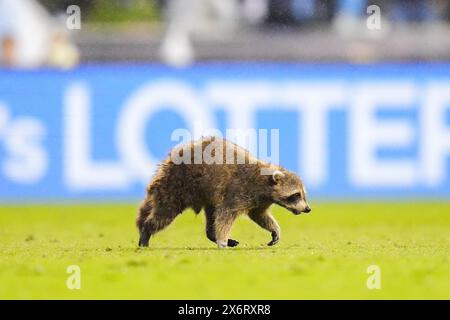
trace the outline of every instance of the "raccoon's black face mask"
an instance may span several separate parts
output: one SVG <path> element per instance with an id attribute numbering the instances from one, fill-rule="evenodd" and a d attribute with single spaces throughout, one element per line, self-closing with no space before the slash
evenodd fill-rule
<path id="1" fill-rule="evenodd" d="M 298 176 L 293 173 L 286 171 L 275 170 L 270 178 L 273 187 L 272 194 L 272 198 L 273 202 L 285 208 L 295 214 L 307 213 L 311 212 L 311 208 L 307 202 L 305 188 L 303 183 Z"/>

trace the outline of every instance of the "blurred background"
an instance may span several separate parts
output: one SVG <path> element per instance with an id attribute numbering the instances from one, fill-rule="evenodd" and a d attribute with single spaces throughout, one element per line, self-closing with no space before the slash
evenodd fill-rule
<path id="1" fill-rule="evenodd" d="M 170 299 L 348 299 L 449 299 L 450 251 L 450 0 L 0 0 L 0 299 L 93 299 L 97 298 Z M 184 129 L 195 138 L 214 128 L 225 136 L 227 129 L 254 130 L 259 142 L 258 157 L 278 163 L 298 173 L 305 183 L 313 215 L 295 218 L 278 205 L 272 208 L 282 228 L 283 240 L 274 248 L 265 246 L 270 236 L 247 219 L 241 219 L 233 228 L 233 237 L 241 242 L 239 250 L 219 251 L 204 235 L 203 215 L 182 214 L 171 227 L 152 239 L 148 250 L 137 249 L 136 211 L 156 167 L 180 141 L 176 129 Z M 370 267 L 381 267 L 382 290 L 369 290 Z M 69 286 L 73 268 L 80 266 L 82 291 Z"/>
<path id="2" fill-rule="evenodd" d="M 359 62 L 417 60 L 437 60 L 448 59 L 450 54 L 450 2 L 446 0 L 394 0 L 390 1 L 346 0 L 184 0 L 117 0 L 113 1 L 91 0 L 72 1 L 32 0 L 1 0 L 0 33 L 2 41 L 2 64 L 19 66 L 56 65 L 71 66 L 78 62 L 117 61 L 162 61 L 176 65 L 183 65 L 195 61 L 216 60 L 327 61 L 354 61 Z M 76 4 L 81 10 L 82 29 L 77 32 L 66 29 L 67 7 Z M 373 32 L 366 27 L 371 4 L 380 7 L 382 27 Z M 26 31 L 30 27 L 34 32 Z"/>
<path id="3" fill-rule="evenodd" d="M 131 0 L 102 1 L 0 0 L 0 151 L 1 201 L 88 199 L 139 199 L 156 165 L 175 143 L 170 136 L 176 128 L 193 129 L 198 122 L 205 128 L 218 128 L 224 133 L 227 128 L 279 130 L 280 147 L 279 162 L 304 177 L 313 197 L 361 199 L 367 197 L 449 199 L 450 106 L 450 0 L 394 0 L 390 1 L 342 0 Z"/>

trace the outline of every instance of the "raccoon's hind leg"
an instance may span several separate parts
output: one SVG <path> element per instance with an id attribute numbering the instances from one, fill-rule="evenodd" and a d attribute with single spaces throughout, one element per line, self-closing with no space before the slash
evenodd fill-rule
<path id="1" fill-rule="evenodd" d="M 226 231 L 226 236 L 217 234 L 216 229 L 217 229 L 216 224 L 217 224 L 216 220 L 215 211 L 213 207 L 208 206 L 205 207 L 206 225 L 206 234 L 208 239 L 213 242 L 218 244 L 219 247 L 235 247 L 240 243 L 236 240 L 228 238 L 228 234 L 232 224 L 234 220 L 233 216 L 231 221 L 223 222 L 218 222 L 221 225 L 227 225 L 224 227 L 229 229 L 227 231 L 222 228 L 217 228 L 223 232 Z M 223 239 L 219 243 L 218 239 Z M 228 226 L 230 227 L 225 227 Z"/>
<path id="2" fill-rule="evenodd" d="M 138 214 L 136 221 L 136 225 L 139 231 L 140 235 L 140 237 L 138 245 L 141 246 L 148 246 L 148 243 L 150 236 L 146 230 L 145 229 L 145 222 L 148 217 L 152 212 L 153 207 L 151 202 L 149 199 L 145 199 L 142 203 L 139 209 Z"/>
<path id="3" fill-rule="evenodd" d="M 151 236 L 167 227 L 175 218 L 178 214 L 178 213 L 162 209 L 156 209 L 152 207 L 149 212 L 142 212 L 143 208 L 141 208 L 140 214 L 138 218 L 138 225 L 140 234 L 139 245 L 145 247 L 149 245 L 149 241 Z M 145 219 L 143 218 L 145 215 Z"/>

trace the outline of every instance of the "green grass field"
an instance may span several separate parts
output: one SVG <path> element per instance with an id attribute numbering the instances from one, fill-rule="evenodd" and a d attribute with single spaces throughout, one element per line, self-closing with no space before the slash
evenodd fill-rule
<path id="1" fill-rule="evenodd" d="M 134 226 L 136 205 L 4 206 L 0 208 L 0 299 L 284 299 L 351 299 L 355 298 L 366 299 L 450 299 L 450 203 L 381 203 L 315 203 L 312 214 L 295 216 L 280 208 L 274 208 L 274 214 L 282 227 L 282 241 L 274 247 L 266 247 L 271 236 L 244 216 L 238 219 L 232 231 L 233 238 L 240 241 L 239 247 L 220 250 L 204 236 L 204 216 L 185 212 L 167 229 L 152 239 L 150 249 L 137 249 L 137 232 Z M 69 290 L 65 284 L 69 275 L 66 271 L 68 265 L 78 265 L 81 269 L 81 290 Z M 374 264 L 381 268 L 381 290 L 369 290 L 366 285 L 368 266 Z"/>

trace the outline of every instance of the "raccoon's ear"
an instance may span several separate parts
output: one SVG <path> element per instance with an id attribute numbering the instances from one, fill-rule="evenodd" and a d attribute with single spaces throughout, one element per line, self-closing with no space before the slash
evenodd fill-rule
<path id="1" fill-rule="evenodd" d="M 278 184 L 284 177 L 285 176 L 281 171 L 277 170 L 276 170 L 272 173 L 271 180 L 274 184 Z"/>

